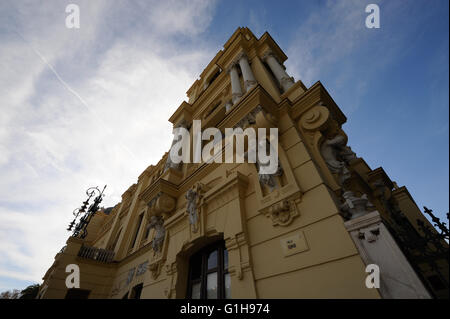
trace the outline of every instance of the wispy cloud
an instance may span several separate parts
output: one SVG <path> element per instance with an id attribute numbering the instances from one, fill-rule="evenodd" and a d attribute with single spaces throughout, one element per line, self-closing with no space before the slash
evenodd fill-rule
<path id="1" fill-rule="evenodd" d="M 65 230 L 72 210 L 78 206 L 84 198 L 84 189 L 90 186 L 108 184 L 104 205 L 113 205 L 147 166 L 158 161 L 171 144 L 171 127 L 167 120 L 185 97 L 185 92 L 200 72 L 206 56 L 211 55 L 211 49 L 198 37 L 209 24 L 214 10 L 214 2 L 206 1 L 133 2 L 119 1 L 78 1 L 81 14 L 81 28 L 77 30 L 65 28 L 65 6 L 58 1 L 43 4 L 35 3 L 1 3 L 0 23 L 2 46 L 0 61 L 2 72 L 0 76 L 0 102 L 2 114 L 0 121 L 0 282 L 0 290 L 10 288 L 11 282 L 3 277 L 39 282 L 68 235 Z M 178 36 L 189 34 L 191 42 L 178 44 L 175 40 Z"/>

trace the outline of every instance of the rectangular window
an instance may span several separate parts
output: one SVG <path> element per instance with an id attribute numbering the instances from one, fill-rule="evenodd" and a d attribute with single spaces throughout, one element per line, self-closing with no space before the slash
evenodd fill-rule
<path id="1" fill-rule="evenodd" d="M 131 247 L 132 248 L 134 247 L 136 242 L 137 238 L 140 228 L 143 218 L 144 214 L 143 213 L 139 216 L 134 237 Z"/>
<path id="2" fill-rule="evenodd" d="M 189 268 L 190 266 L 187 298 L 196 299 L 227 299 L 231 298 L 231 279 L 228 270 L 228 253 L 222 240 L 220 242 L 205 248 L 193 255 L 190 259 Z"/>

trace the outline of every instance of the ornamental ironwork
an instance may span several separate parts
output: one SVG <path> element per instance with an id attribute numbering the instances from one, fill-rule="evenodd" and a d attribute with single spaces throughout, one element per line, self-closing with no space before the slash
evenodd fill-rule
<path id="1" fill-rule="evenodd" d="M 73 231 L 73 237 L 77 237 L 83 239 L 88 235 L 87 228 L 92 218 L 100 208 L 100 204 L 104 196 L 104 191 L 106 188 L 106 184 L 101 192 L 98 187 L 92 187 L 87 189 L 86 193 L 88 197 L 83 203 L 81 207 L 74 210 L 73 214 L 75 217 L 67 229 L 67 231 Z"/>

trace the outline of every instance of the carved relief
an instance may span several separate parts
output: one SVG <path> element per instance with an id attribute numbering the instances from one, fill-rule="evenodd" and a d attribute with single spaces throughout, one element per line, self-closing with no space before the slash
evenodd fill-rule
<path id="1" fill-rule="evenodd" d="M 304 128 L 305 130 L 310 131 L 321 131 L 326 128 L 330 120 L 330 113 L 328 109 L 324 106 L 319 105 L 309 110 L 304 114 L 300 120 L 300 126 Z"/>
<path id="2" fill-rule="evenodd" d="M 348 180 L 351 176 L 351 172 L 348 168 L 349 163 L 354 159 L 356 159 L 356 155 L 347 144 L 347 137 L 338 124 L 332 117 L 329 110 L 324 105 L 317 105 L 305 113 L 301 118 L 299 122 L 300 126 L 304 129 L 306 134 L 309 135 L 308 141 L 310 146 L 318 152 L 323 159 L 327 167 L 336 180 L 331 183 L 338 183 L 332 188 L 340 187 L 345 187 Z"/>
<path id="3" fill-rule="evenodd" d="M 204 191 L 202 183 L 196 183 L 192 188 L 188 190 L 185 196 L 187 200 L 187 206 L 186 213 L 189 218 L 189 222 L 191 226 L 191 230 L 194 234 L 198 231 L 198 227 L 201 201 Z"/>
<path id="4" fill-rule="evenodd" d="M 146 272 L 148 265 L 148 261 L 145 261 L 145 262 L 138 265 L 136 271 L 136 276 L 138 276 L 142 275 Z"/>
<path id="5" fill-rule="evenodd" d="M 275 173 L 273 174 L 267 174 L 261 173 L 261 166 L 264 166 L 259 161 L 257 157 L 257 161 L 256 165 L 258 172 L 258 177 L 259 181 L 262 186 L 266 186 L 269 188 L 269 192 L 273 192 L 277 185 L 276 177 L 280 177 L 282 176 L 284 172 L 280 162 L 280 160 L 278 160 L 278 167 Z"/>
<path id="6" fill-rule="evenodd" d="M 126 285 L 129 285 L 133 279 L 135 271 L 135 268 L 133 268 L 129 270 L 128 273 L 126 281 Z"/>
<path id="7" fill-rule="evenodd" d="M 154 228 L 155 228 L 155 234 L 152 243 L 152 249 L 153 249 L 155 253 L 160 253 L 164 240 L 166 231 L 164 227 L 164 220 L 162 216 L 156 216 L 154 215 L 150 217 L 149 229 Z"/>
<path id="8" fill-rule="evenodd" d="M 151 273 L 152 278 L 155 279 L 159 276 L 161 268 L 161 265 L 162 263 L 158 261 L 159 262 L 154 262 L 149 265 L 149 269 Z"/>
<path id="9" fill-rule="evenodd" d="M 256 114 L 262 111 L 262 107 L 260 106 L 258 106 L 241 119 L 233 128 L 240 128 L 244 130 L 249 127 L 255 124 L 256 124 Z"/>
<path id="10" fill-rule="evenodd" d="M 372 243 L 377 241 L 379 234 L 380 236 L 380 231 L 379 227 L 376 227 L 374 228 L 363 231 L 364 230 L 360 230 L 358 234 L 358 238 L 361 240 L 367 240 L 367 242 Z"/>
<path id="11" fill-rule="evenodd" d="M 297 208 L 297 204 L 300 200 L 300 198 L 296 198 L 295 200 L 293 196 L 292 197 L 278 202 L 262 210 L 266 217 L 271 218 L 273 226 L 287 226 L 292 223 L 294 218 L 300 215 Z"/>
<path id="12" fill-rule="evenodd" d="M 167 298 L 171 298 L 174 294 L 176 290 L 175 284 L 177 280 L 177 262 L 173 262 L 166 265 L 166 273 L 169 278 L 168 283 L 169 281 L 169 285 L 164 289 L 164 294 L 165 294 Z"/>
<path id="13" fill-rule="evenodd" d="M 159 219 L 156 223 L 159 225 L 160 229 L 155 231 L 155 235 L 152 242 L 153 253 L 150 257 L 148 268 L 150 270 L 152 278 L 156 280 L 159 275 L 162 267 L 166 259 L 167 250 L 169 238 L 168 233 L 163 226 L 163 220 L 160 216 Z"/>

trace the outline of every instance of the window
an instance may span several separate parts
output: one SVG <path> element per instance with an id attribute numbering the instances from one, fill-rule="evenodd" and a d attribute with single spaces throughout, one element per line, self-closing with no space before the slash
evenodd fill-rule
<path id="1" fill-rule="evenodd" d="M 143 218 L 144 214 L 142 213 L 141 213 L 138 219 L 138 221 L 135 232 L 134 238 L 130 249 L 134 247 L 136 242 L 137 238 L 140 228 Z"/>
<path id="2" fill-rule="evenodd" d="M 151 229 L 150 224 L 147 224 L 145 233 L 144 238 L 144 240 L 147 240 L 149 236 L 150 232 Z"/>
<path id="3" fill-rule="evenodd" d="M 133 288 L 131 292 L 129 300 L 130 299 L 140 299 L 141 294 L 143 287 L 143 283 L 139 284 L 134 287 Z"/>
<path id="4" fill-rule="evenodd" d="M 228 254 L 223 241 L 222 241 L 213 245 L 209 246 L 193 255 L 190 259 L 189 265 L 190 269 L 189 274 L 188 288 L 187 297 L 193 299 L 227 299 L 231 298 L 231 285 L 230 275 L 228 271 Z"/>
<path id="5" fill-rule="evenodd" d="M 112 245 L 111 244 L 110 250 L 114 250 L 115 252 L 116 246 L 117 245 L 122 229 L 120 229 Z"/>

